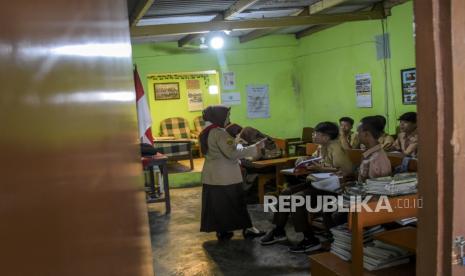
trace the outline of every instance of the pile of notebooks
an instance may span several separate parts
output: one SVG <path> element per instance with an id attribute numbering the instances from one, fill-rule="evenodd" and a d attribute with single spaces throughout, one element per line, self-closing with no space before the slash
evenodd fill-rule
<path id="1" fill-rule="evenodd" d="M 330 251 L 345 261 L 349 261 L 351 258 L 351 251 L 352 235 L 351 231 L 346 227 L 348 227 L 347 223 L 331 228 L 330 230 L 333 236 L 334 240 L 331 246 Z M 366 229 L 364 232 L 364 244 L 370 244 L 373 240 L 373 235 L 377 233 L 382 232 L 386 229 L 379 225 Z"/>
<path id="2" fill-rule="evenodd" d="M 367 179 L 366 183 L 365 188 L 366 193 L 370 194 L 381 195 L 387 195 L 391 196 L 408 194 L 412 194 L 417 192 L 417 173 L 401 173 L 395 175 L 392 177 L 383 177 L 371 179 Z"/>
<path id="3" fill-rule="evenodd" d="M 370 271 L 377 270 L 394 266 L 407 263 L 410 261 L 410 253 L 406 250 L 400 248 L 396 246 L 389 244 L 383 242 L 378 240 L 374 240 L 373 242 L 364 247 L 364 251 L 363 262 L 364 268 Z"/>

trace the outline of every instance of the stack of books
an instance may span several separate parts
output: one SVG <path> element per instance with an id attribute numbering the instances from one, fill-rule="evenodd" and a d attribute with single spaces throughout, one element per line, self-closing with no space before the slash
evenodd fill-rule
<path id="1" fill-rule="evenodd" d="M 363 262 L 364 268 L 370 271 L 377 270 L 394 266 L 407 263 L 410 261 L 411 254 L 407 251 L 396 246 L 388 244 L 378 240 L 374 240 L 373 242 L 364 247 L 364 253 Z"/>
<path id="2" fill-rule="evenodd" d="M 348 227 L 347 223 L 331 228 L 330 230 L 333 236 L 334 240 L 331 246 L 330 251 L 337 256 L 346 261 L 351 260 L 351 251 L 352 235 L 351 231 L 346 227 Z M 385 230 L 382 226 L 378 225 L 367 229 L 364 232 L 364 244 L 372 243 L 373 239 L 373 235 L 377 233 L 385 231 Z"/>
<path id="3" fill-rule="evenodd" d="M 417 186 L 418 182 L 416 173 L 401 173 L 391 177 L 383 177 L 371 179 L 367 179 L 365 189 L 367 194 L 383 195 L 387 195 L 392 196 L 399 195 L 412 194 L 417 192 Z"/>

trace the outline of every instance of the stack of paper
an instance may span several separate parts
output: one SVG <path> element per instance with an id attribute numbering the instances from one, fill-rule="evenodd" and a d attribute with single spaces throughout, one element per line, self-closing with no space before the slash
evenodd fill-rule
<path id="1" fill-rule="evenodd" d="M 407 251 L 396 246 L 391 245 L 378 240 L 376 240 L 364 247 L 364 254 L 363 261 L 365 269 L 372 271 L 407 263 L 410 261 L 409 257 L 411 254 Z"/>
<path id="2" fill-rule="evenodd" d="M 416 173 L 401 173 L 396 175 L 393 177 L 383 177 L 371 179 L 367 179 L 365 189 L 366 189 L 366 193 L 380 195 L 399 195 L 417 193 L 417 177 Z"/>
<path id="3" fill-rule="evenodd" d="M 334 240 L 331 246 L 331 252 L 347 262 L 351 259 L 351 251 L 352 235 L 351 231 L 347 227 L 347 223 L 331 228 L 330 230 L 333 235 Z M 373 239 L 373 235 L 376 233 L 382 232 L 386 229 L 379 225 L 368 229 L 364 230 L 364 244 L 370 243 Z"/>
<path id="4" fill-rule="evenodd" d="M 410 224 L 415 223 L 419 220 L 415 217 L 411 217 L 409 218 L 405 218 L 400 220 L 396 220 L 397 223 L 404 226 Z"/>

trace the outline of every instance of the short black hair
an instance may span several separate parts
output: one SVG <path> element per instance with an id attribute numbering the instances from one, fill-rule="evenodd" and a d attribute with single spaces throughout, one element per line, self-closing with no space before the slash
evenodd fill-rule
<path id="1" fill-rule="evenodd" d="M 408 112 L 401 115 L 398 120 L 401 121 L 405 121 L 415 123 L 417 122 L 417 113 L 415 112 Z"/>
<path id="2" fill-rule="evenodd" d="M 348 117 L 342 117 L 339 119 L 339 123 L 343 122 L 347 122 L 351 124 L 353 127 L 354 123 L 354 120 L 352 118 Z"/>
<path id="3" fill-rule="evenodd" d="M 387 121 L 385 117 L 381 115 L 374 115 L 376 116 L 372 116 L 378 119 L 378 121 L 379 119 L 382 126 L 382 128 L 383 132 L 386 125 Z"/>
<path id="4" fill-rule="evenodd" d="M 316 126 L 314 130 L 315 132 L 319 132 L 325 134 L 329 136 L 331 140 L 337 139 L 337 138 L 339 134 L 339 129 L 337 125 L 335 123 L 326 121 L 328 122 L 321 122 L 318 124 Z"/>
<path id="5" fill-rule="evenodd" d="M 384 128 L 383 124 L 379 117 L 377 116 L 370 116 L 362 118 L 360 128 L 363 131 L 367 131 L 376 139 L 377 139 L 382 135 Z"/>

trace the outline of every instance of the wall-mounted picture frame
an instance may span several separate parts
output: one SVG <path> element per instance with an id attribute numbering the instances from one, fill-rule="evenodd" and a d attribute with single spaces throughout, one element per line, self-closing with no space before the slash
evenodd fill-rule
<path id="1" fill-rule="evenodd" d="M 180 99 L 179 83 L 155 83 L 154 86 L 155 100 L 165 100 Z"/>
<path id="2" fill-rule="evenodd" d="M 407 68 L 409 69 L 405 69 L 401 70 L 401 74 L 402 94 L 402 100 L 404 105 L 416 104 L 417 102 L 417 96 L 416 75 L 416 68 Z"/>

